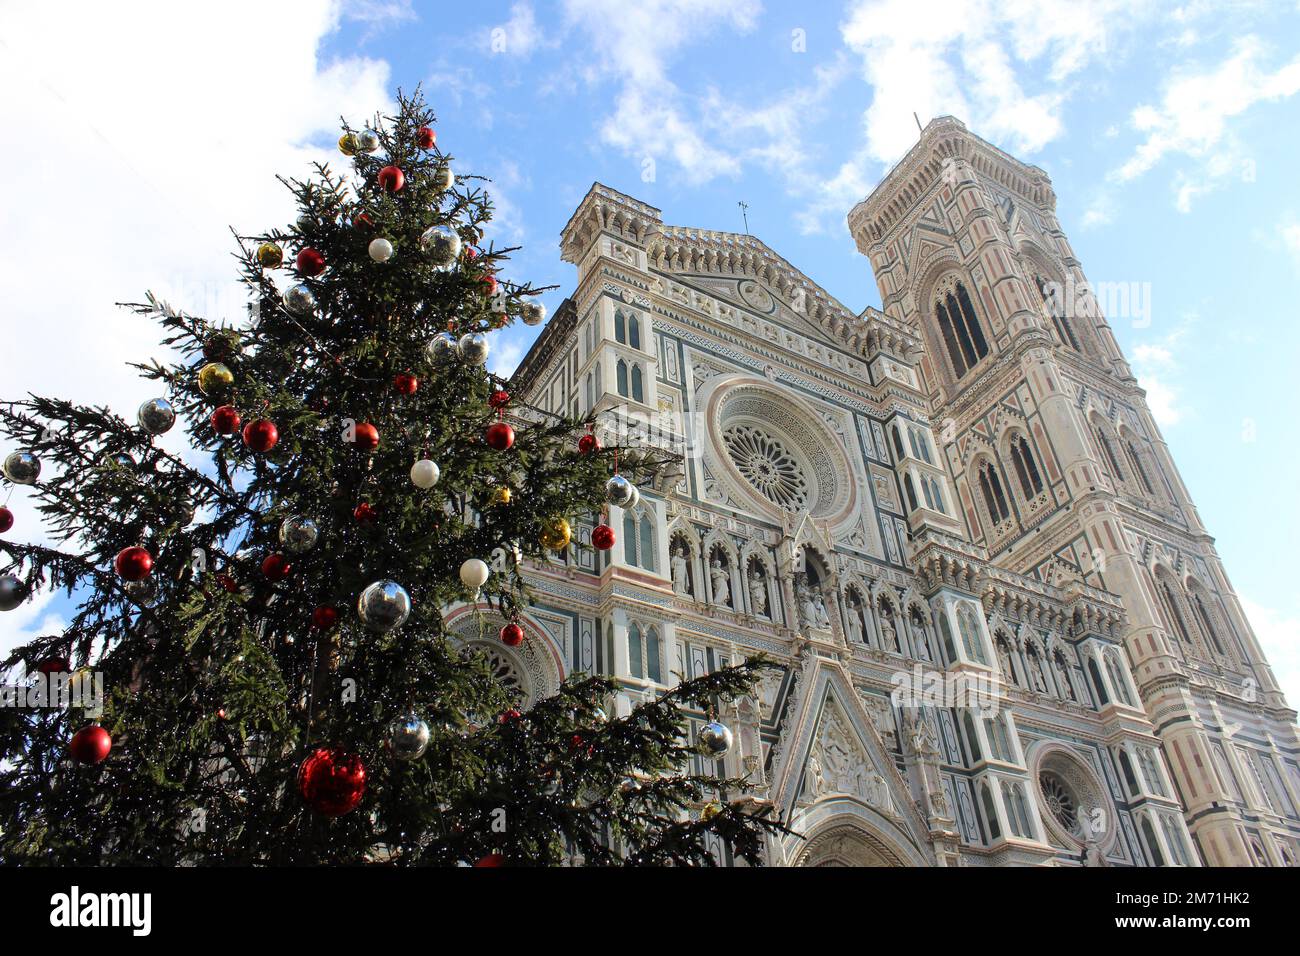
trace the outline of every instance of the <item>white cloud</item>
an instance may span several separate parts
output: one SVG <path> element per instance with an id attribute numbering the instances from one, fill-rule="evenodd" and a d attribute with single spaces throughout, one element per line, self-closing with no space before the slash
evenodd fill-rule
<path id="1" fill-rule="evenodd" d="M 1145 390 L 1147 403 L 1157 423 L 1162 427 L 1170 427 L 1181 423 L 1187 411 L 1182 402 L 1182 389 L 1176 382 L 1180 369 L 1178 355 L 1180 343 L 1195 320 L 1195 316 L 1187 316 L 1180 325 L 1162 339 L 1135 344 L 1132 350 L 1132 366 L 1140 387 Z"/>
<path id="2" fill-rule="evenodd" d="M 531 3 L 518 2 L 512 5 L 510 19 L 487 30 L 480 39 L 480 46 L 492 53 L 527 58 L 539 47 L 554 45 L 554 41 L 548 41 L 538 25 Z"/>
<path id="3" fill-rule="evenodd" d="M 1113 180 L 1128 182 L 1148 172 L 1168 157 L 1185 156 L 1195 161 L 1193 168 L 1177 171 L 1173 181 L 1176 208 L 1188 212 L 1194 199 L 1235 176 L 1251 181 L 1254 175 L 1253 163 L 1229 129 L 1229 121 L 1258 103 L 1278 101 L 1300 93 L 1300 55 L 1270 73 L 1261 64 L 1267 53 L 1264 43 L 1256 36 L 1244 36 L 1235 41 L 1231 55 L 1215 67 L 1202 72 L 1182 71 L 1166 85 L 1159 105 L 1143 104 L 1131 112 L 1130 126 L 1145 136 L 1128 160 L 1110 174 Z"/>
<path id="4" fill-rule="evenodd" d="M 37 592 L 18 608 L 0 615 L 0 661 L 6 659 L 13 650 L 30 642 L 38 637 L 63 633 L 68 623 L 60 612 L 50 608 L 59 592 L 44 590 Z"/>
<path id="5" fill-rule="evenodd" d="M 1300 701 L 1300 616 L 1288 615 L 1241 595 L 1241 604 L 1289 705 L 1294 708 Z"/>
<path id="6" fill-rule="evenodd" d="M 1300 269 L 1300 223 L 1293 220 L 1286 220 L 1277 227 L 1278 235 L 1286 251 L 1290 254 L 1296 266 Z"/>

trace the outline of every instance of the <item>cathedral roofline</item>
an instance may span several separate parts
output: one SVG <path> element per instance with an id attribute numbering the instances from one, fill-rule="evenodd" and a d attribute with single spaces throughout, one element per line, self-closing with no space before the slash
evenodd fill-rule
<path id="1" fill-rule="evenodd" d="M 968 130 L 963 122 L 950 115 L 933 118 L 926 126 L 917 142 L 894 166 L 868 196 L 856 205 L 847 216 L 848 225 L 860 251 L 868 255 L 870 247 L 883 240 L 903 217 L 917 208 L 917 200 L 941 180 L 956 181 L 959 167 L 966 165 L 1020 197 L 1047 210 L 1054 210 L 1056 199 L 1048 174 L 1041 168 L 1021 161 Z"/>

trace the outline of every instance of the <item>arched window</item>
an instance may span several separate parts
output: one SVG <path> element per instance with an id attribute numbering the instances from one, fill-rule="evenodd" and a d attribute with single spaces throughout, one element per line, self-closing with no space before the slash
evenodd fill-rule
<path id="1" fill-rule="evenodd" d="M 1044 490 L 1041 476 L 1028 443 L 1023 435 L 1017 435 L 1010 444 L 1010 453 L 1015 471 L 1026 500 L 1032 499 Z"/>
<path id="2" fill-rule="evenodd" d="M 971 764 L 973 765 L 981 760 L 982 756 L 974 722 L 969 711 L 963 711 L 962 720 L 962 725 L 965 732 Z"/>
<path id="3" fill-rule="evenodd" d="M 901 438 L 899 426 L 896 423 L 891 429 L 892 442 L 896 453 L 896 459 L 900 461 L 905 457 L 905 453 L 903 444 Z"/>
<path id="4" fill-rule="evenodd" d="M 1114 480 L 1120 482 L 1125 480 L 1123 472 L 1120 468 L 1112 445 L 1107 435 L 1100 426 L 1093 426 L 1099 447 L 1102 451 L 1108 475 Z"/>
<path id="5" fill-rule="evenodd" d="M 1128 683 L 1124 675 L 1122 666 L 1119 661 L 1118 652 L 1112 650 L 1104 655 L 1108 672 L 1111 678 L 1111 682 L 1121 703 L 1133 707 L 1134 702 L 1128 688 Z"/>
<path id="6" fill-rule="evenodd" d="M 631 398 L 635 401 L 644 402 L 643 379 L 643 374 L 639 364 L 633 364 L 631 371 Z"/>
<path id="7" fill-rule="evenodd" d="M 649 571 L 655 571 L 655 550 L 653 536 L 653 524 L 649 513 L 642 513 L 639 524 L 639 566 Z"/>
<path id="8" fill-rule="evenodd" d="M 933 483 L 924 476 L 922 476 L 920 482 L 923 494 L 927 507 L 932 510 L 940 510 L 936 505 L 933 493 Z"/>
<path id="9" fill-rule="evenodd" d="M 1179 607 L 1176 595 L 1167 580 L 1158 580 L 1157 588 L 1163 610 L 1164 610 L 1168 625 L 1186 646 L 1192 644 L 1191 637 Z"/>
<path id="10" fill-rule="evenodd" d="M 1070 347 L 1077 351 L 1081 351 L 1080 346 L 1067 316 L 1064 303 L 1057 298 L 1054 291 L 1040 275 L 1036 280 L 1045 306 L 1053 322 L 1058 337 L 1061 343 Z"/>
<path id="11" fill-rule="evenodd" d="M 615 313 L 614 325 L 615 331 L 615 340 L 621 344 L 626 344 L 627 340 L 627 336 L 626 319 L 621 310 Z"/>
<path id="12" fill-rule="evenodd" d="M 1198 621 L 1204 633 L 1212 643 L 1217 653 L 1222 656 L 1226 656 L 1224 648 L 1218 636 L 1207 606 L 1198 588 L 1190 588 L 1192 606 L 1197 616 Z"/>
<path id="13" fill-rule="evenodd" d="M 904 488 L 907 500 L 909 512 L 918 508 L 918 502 L 911 475 L 909 473 L 904 475 Z"/>
<path id="14" fill-rule="evenodd" d="M 1109 696 L 1106 691 L 1105 684 L 1096 661 L 1094 657 L 1089 656 L 1087 664 L 1089 673 L 1091 677 L 1100 706 L 1104 706 L 1110 703 Z"/>
<path id="15" fill-rule="evenodd" d="M 586 410 L 590 411 L 594 404 L 593 378 L 592 373 L 588 372 L 585 381 L 585 390 Z"/>
<path id="16" fill-rule="evenodd" d="M 628 322 L 628 343 L 631 348 L 639 350 L 641 347 L 641 343 L 639 319 L 635 314 L 630 314 Z"/>
<path id="17" fill-rule="evenodd" d="M 1014 754 L 1012 750 L 1003 718 L 999 716 L 988 718 L 986 726 L 990 732 L 990 744 L 994 751 L 993 757 L 1008 762 L 1014 762 Z"/>
<path id="18" fill-rule="evenodd" d="M 928 464 L 932 464 L 932 457 L 928 440 L 924 432 L 919 428 L 914 427 L 909 429 L 909 436 L 914 456 Z"/>
<path id="19" fill-rule="evenodd" d="M 1165 861 L 1160 849 L 1158 840 L 1148 817 L 1144 815 L 1141 819 L 1141 830 L 1150 856 L 1155 866 L 1165 866 Z"/>
<path id="20" fill-rule="evenodd" d="M 628 370 L 625 360 L 619 359 L 616 365 L 616 382 L 618 394 L 623 397 L 628 397 L 629 393 Z"/>
<path id="21" fill-rule="evenodd" d="M 956 377 L 960 378 L 988 352 L 988 346 L 968 292 L 962 282 L 957 282 L 951 290 L 935 303 L 936 316 Z"/>
<path id="22" fill-rule="evenodd" d="M 629 675 L 638 679 L 644 678 L 644 664 L 642 639 L 640 627 L 634 623 L 629 627 L 627 636 L 628 646 Z"/>
<path id="23" fill-rule="evenodd" d="M 623 529 L 624 557 L 627 564 L 634 566 L 639 566 L 638 557 L 638 543 L 637 524 L 635 516 L 630 510 L 625 510 L 623 518 Z"/>
<path id="24" fill-rule="evenodd" d="M 997 815 L 993 799 L 987 784 L 981 784 L 981 800 L 988 825 L 990 844 L 1001 837 L 1001 833 L 997 818 Z"/>
<path id="25" fill-rule="evenodd" d="M 1137 450 L 1131 440 L 1125 440 L 1123 445 L 1132 473 L 1137 476 L 1142 486 L 1148 495 L 1154 495 L 1154 488 L 1148 477 L 1139 457 Z"/>
<path id="26" fill-rule="evenodd" d="M 1118 753 L 1119 764 L 1130 795 L 1135 796 L 1139 795 L 1141 791 L 1132 766 L 1128 752 L 1124 748 L 1119 748 Z"/>
<path id="27" fill-rule="evenodd" d="M 988 663 L 983 651 L 979 633 L 979 627 L 971 610 L 966 606 L 962 606 L 958 612 L 958 628 L 962 639 L 964 650 L 969 658 L 983 664 Z"/>
<path id="28" fill-rule="evenodd" d="M 1009 505 L 999 476 L 993 465 L 987 461 L 983 461 L 979 468 L 979 483 L 989 516 L 995 524 L 1005 520 L 1010 516 Z"/>

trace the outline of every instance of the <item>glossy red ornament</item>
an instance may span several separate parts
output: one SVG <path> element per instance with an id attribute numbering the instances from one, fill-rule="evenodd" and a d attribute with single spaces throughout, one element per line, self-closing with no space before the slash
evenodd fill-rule
<path id="1" fill-rule="evenodd" d="M 284 580 L 292 574 L 293 566 L 286 555 L 277 552 L 269 555 L 261 562 L 261 573 L 268 579 L 274 581 Z"/>
<path id="2" fill-rule="evenodd" d="M 505 389 L 497 389 L 492 392 L 489 398 L 489 406 L 495 410 L 502 409 L 508 405 L 510 401 L 510 395 Z"/>
<path id="3" fill-rule="evenodd" d="M 514 708 L 510 708 L 499 714 L 498 722 L 502 724 L 517 720 L 521 717 L 521 712 Z"/>
<path id="4" fill-rule="evenodd" d="M 114 563 L 115 570 L 122 579 L 133 582 L 143 580 L 152 573 L 154 562 L 153 556 L 145 548 L 138 546 L 133 546 L 124 549 L 117 554 Z"/>
<path id="5" fill-rule="evenodd" d="M 496 293 L 498 284 L 496 278 L 492 274 L 487 274 L 481 277 L 480 281 L 485 287 L 485 293 L 490 296 Z"/>
<path id="6" fill-rule="evenodd" d="M 352 223 L 353 227 L 358 230 L 367 232 L 374 230 L 374 221 L 368 214 L 363 212 L 355 216 Z"/>
<path id="7" fill-rule="evenodd" d="M 599 550 L 608 550 L 613 547 L 615 540 L 615 534 L 613 528 L 602 523 L 594 528 L 591 535 L 591 542 L 593 547 Z"/>
<path id="8" fill-rule="evenodd" d="M 582 435 L 578 442 L 578 449 L 581 454 L 590 454 L 601 449 L 601 445 L 597 437 L 591 433 Z"/>
<path id="9" fill-rule="evenodd" d="M 337 608 L 326 605 L 322 605 L 315 608 L 312 613 L 312 626 L 321 630 L 327 630 L 333 627 L 337 622 L 339 615 Z"/>
<path id="10" fill-rule="evenodd" d="M 355 508 L 353 514 L 354 519 L 359 523 L 368 523 L 376 520 L 378 513 L 376 508 L 367 502 L 361 502 Z"/>
<path id="11" fill-rule="evenodd" d="M 435 145 L 436 139 L 436 132 L 430 127 L 424 126 L 417 130 L 416 137 L 416 142 L 420 149 L 430 149 Z"/>
<path id="12" fill-rule="evenodd" d="M 237 593 L 239 590 L 239 585 L 235 578 L 229 574 L 224 572 L 217 573 L 217 580 L 228 593 Z"/>
<path id="13" fill-rule="evenodd" d="M 399 394 L 408 396 L 413 394 L 417 391 L 419 384 L 419 380 L 415 375 L 408 373 L 398 373 L 393 380 L 393 387 Z"/>
<path id="14" fill-rule="evenodd" d="M 502 642 L 506 645 L 512 647 L 519 646 L 524 641 L 525 633 L 522 627 L 517 622 L 510 622 L 502 627 L 499 635 Z"/>
<path id="15" fill-rule="evenodd" d="M 312 277 L 320 275 L 325 269 L 326 265 L 324 255 L 312 247 L 306 247 L 299 252 L 296 259 L 297 270 L 303 275 Z"/>
<path id="16" fill-rule="evenodd" d="M 378 430 L 372 423 L 360 423 L 355 426 L 354 433 L 354 444 L 359 448 L 366 451 L 371 451 L 378 447 L 380 438 Z"/>
<path id="17" fill-rule="evenodd" d="M 475 868 L 497 868 L 504 867 L 506 863 L 505 857 L 500 854 L 489 854 L 480 858 L 474 865 Z"/>
<path id="18" fill-rule="evenodd" d="M 224 405 L 217 408 L 211 416 L 211 424 L 216 433 L 222 435 L 231 435 L 238 431 L 241 425 L 241 416 L 233 406 Z"/>
<path id="19" fill-rule="evenodd" d="M 13 527 L 14 521 L 14 516 L 11 510 L 6 507 L 0 506 L 0 533 L 8 532 Z"/>
<path id="20" fill-rule="evenodd" d="M 382 188 L 390 192 L 398 192 L 404 187 L 405 179 L 403 171 L 397 166 L 390 165 L 384 167 L 379 171 L 377 181 Z"/>
<path id="21" fill-rule="evenodd" d="M 261 453 L 267 452 L 277 444 L 279 436 L 277 426 L 268 419 L 259 419 L 245 425 L 242 432 L 245 445 L 253 451 Z"/>
<path id="22" fill-rule="evenodd" d="M 514 429 L 507 423 L 499 421 L 489 426 L 485 435 L 485 440 L 489 447 L 499 451 L 508 450 L 514 444 Z"/>
<path id="23" fill-rule="evenodd" d="M 315 812 L 326 817 L 340 816 L 354 809 L 362 800 L 366 787 L 366 770 L 360 757 L 337 748 L 321 747 L 312 752 L 301 765 L 298 776 L 298 787 L 304 799 Z"/>
<path id="24" fill-rule="evenodd" d="M 99 764 L 110 754 L 112 743 L 111 737 L 105 729 L 97 725 L 89 725 L 79 730 L 72 738 L 69 745 L 69 753 L 76 762 L 86 764 Z"/>
<path id="25" fill-rule="evenodd" d="M 53 656 L 42 661 L 35 667 L 38 672 L 45 675 L 69 673 L 71 670 L 71 663 L 69 659 L 65 657 Z"/>

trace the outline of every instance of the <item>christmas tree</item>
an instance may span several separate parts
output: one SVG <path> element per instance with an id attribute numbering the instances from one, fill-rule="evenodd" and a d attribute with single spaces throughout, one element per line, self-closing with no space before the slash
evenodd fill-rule
<path id="1" fill-rule="evenodd" d="M 19 692 L 46 705 L 0 708 L 0 852 L 4 863 L 395 864 L 712 864 L 720 841 L 738 858 L 759 863 L 766 831 L 779 829 L 739 781 L 691 771 L 731 747 L 730 730 L 715 721 L 690 741 L 688 722 L 754 689 L 761 660 L 686 681 L 623 714 L 605 714 L 620 685 L 608 677 L 579 675 L 523 713 L 481 657 L 460 652 L 444 626 L 443 610 L 464 601 L 497 615 L 492 637 L 513 645 L 533 639 L 518 621 L 528 601 L 527 564 L 571 547 L 570 521 L 627 503 L 663 464 L 651 452 L 599 442 L 597 425 L 522 407 L 485 367 L 491 329 L 545 320 L 537 289 L 501 276 L 510 252 L 483 241 L 492 206 L 478 178 L 454 174 L 418 93 L 364 130 L 345 127 L 338 145 L 352 169 L 341 175 L 320 164 L 306 181 L 286 180 L 300 207 L 295 225 L 237 240 L 252 317 L 233 325 L 214 324 L 150 297 L 130 308 L 159 322 L 176 361 L 135 365 L 162 393 L 131 417 L 42 396 L 0 404 L 6 482 L 32 497 L 56 546 L 19 542 L 9 510 L 0 511 L 0 609 L 12 610 L 40 588 L 64 589 L 76 604 L 66 630 L 20 647 L 5 665 Z M 157 437 L 182 426 L 193 452 L 166 451 Z M 601 520 L 592 546 L 610 548 L 615 533 Z"/>

